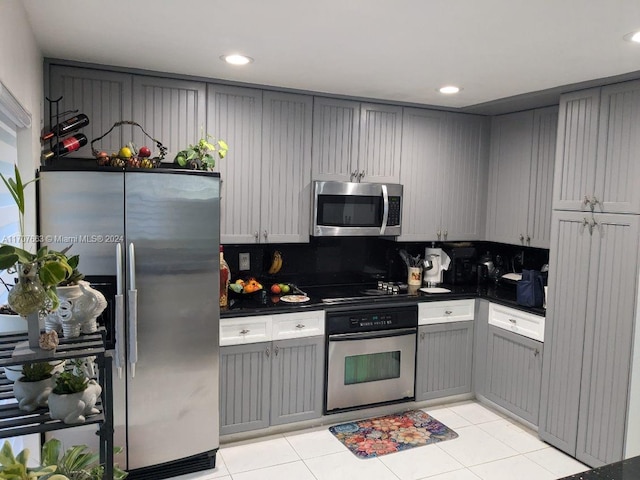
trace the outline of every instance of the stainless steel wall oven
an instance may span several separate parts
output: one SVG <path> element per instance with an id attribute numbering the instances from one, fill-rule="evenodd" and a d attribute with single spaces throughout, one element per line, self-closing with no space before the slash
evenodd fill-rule
<path id="1" fill-rule="evenodd" d="M 417 323 L 417 305 L 404 306 L 396 306 L 364 310 L 362 306 L 336 311 L 328 311 L 326 315 L 327 340 L 326 345 L 326 389 L 325 414 L 375 405 L 415 399 L 415 362 Z"/>

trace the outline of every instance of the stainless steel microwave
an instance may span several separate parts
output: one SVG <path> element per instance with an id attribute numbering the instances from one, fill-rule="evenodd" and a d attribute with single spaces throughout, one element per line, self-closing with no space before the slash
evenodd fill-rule
<path id="1" fill-rule="evenodd" d="M 329 181 L 315 181 L 313 185 L 313 203 L 312 236 L 397 236 L 401 234 L 402 197 L 403 186 L 398 184 L 361 183 Z"/>

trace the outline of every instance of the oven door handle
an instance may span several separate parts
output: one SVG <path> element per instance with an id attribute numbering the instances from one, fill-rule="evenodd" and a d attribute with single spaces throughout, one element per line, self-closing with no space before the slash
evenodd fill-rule
<path id="1" fill-rule="evenodd" d="M 371 332 L 348 333 L 344 334 L 333 334 L 328 336 L 329 342 L 358 340 L 371 339 L 375 339 L 409 335 L 413 334 L 417 334 L 417 328 L 402 328 L 404 329 L 386 330 Z"/>

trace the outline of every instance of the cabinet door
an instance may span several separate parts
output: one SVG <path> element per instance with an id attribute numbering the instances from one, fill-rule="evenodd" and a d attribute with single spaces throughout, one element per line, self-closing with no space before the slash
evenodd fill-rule
<path id="1" fill-rule="evenodd" d="M 172 162 L 178 152 L 197 142 L 206 132 L 206 92 L 205 83 L 146 76 L 133 76 L 133 120 L 140 124 L 150 136 L 158 140 L 168 149 L 165 162 Z M 153 142 L 138 128 L 134 126 L 133 141 L 138 146 L 147 145 L 154 151 Z"/>
<path id="2" fill-rule="evenodd" d="M 600 214 L 595 216 L 597 225 L 592 234 L 589 277 L 593 283 L 586 302 L 586 316 L 582 378 L 580 386 L 580 400 L 576 458 L 591 466 L 599 466 L 623 459 L 629 379 L 632 361 L 632 340 L 636 307 L 638 249 L 640 234 L 640 217 L 633 215 Z"/>
<path id="3" fill-rule="evenodd" d="M 442 176 L 440 159 L 442 155 L 443 145 L 443 138 L 446 127 L 446 114 L 442 112 L 411 108 L 405 108 L 403 116 L 402 147 L 402 161 L 400 173 L 400 183 L 404 185 L 402 220 L 403 218 L 402 234 L 398 237 L 398 241 L 415 241 L 438 240 L 437 233 L 437 228 L 440 223 L 442 197 L 438 188 L 441 183 Z"/>
<path id="4" fill-rule="evenodd" d="M 600 97 L 600 88 L 595 88 L 562 95 L 560 100 L 554 181 L 553 208 L 560 210 L 581 210 L 588 209 L 584 204 L 585 195 L 590 196 L 594 195 L 595 185 L 598 130 L 598 117 Z"/>
<path id="5" fill-rule="evenodd" d="M 441 239 L 445 241 L 476 240 L 483 238 L 484 234 L 485 222 L 482 214 L 485 210 L 487 173 L 489 160 L 488 153 L 488 125 L 484 117 L 456 114 L 449 114 L 443 138 L 444 142 L 440 169 L 443 173 L 441 183 L 433 186 L 442 200 L 441 220 L 437 230 L 441 232 Z"/>
<path id="6" fill-rule="evenodd" d="M 360 116 L 360 104 L 357 102 L 319 97 L 315 97 L 313 111 L 313 146 L 312 157 L 313 172 L 312 176 L 313 180 L 357 181 L 352 174 L 358 171 L 357 163 Z"/>
<path id="7" fill-rule="evenodd" d="M 558 107 L 549 107 L 549 108 L 534 110 L 534 117 L 531 174 L 528 219 L 528 224 L 525 242 L 530 246 L 541 248 L 549 248 L 550 240 L 553 185 L 553 177 L 555 161 L 558 112 Z"/>
<path id="8" fill-rule="evenodd" d="M 307 242 L 309 238 L 310 201 L 311 197 L 311 144 L 312 122 L 312 97 L 300 95 L 270 92 L 263 92 L 263 119 L 262 192 L 260 204 L 261 214 L 261 241 L 282 243 L 289 242 Z"/>
<path id="9" fill-rule="evenodd" d="M 359 171 L 360 181 L 380 183 L 398 183 L 399 181 L 401 143 L 402 139 L 402 107 L 363 103 L 360 107 L 360 116 L 359 144 L 357 170 Z"/>
<path id="10" fill-rule="evenodd" d="M 473 321 L 421 326 L 418 333 L 416 378 L 416 401 L 425 400 L 470 392 L 472 383 Z"/>
<path id="11" fill-rule="evenodd" d="M 539 434 L 543 440 L 575 457 L 578 422 L 578 411 L 580 400 L 580 381 L 582 373 L 582 360 L 584 341 L 585 319 L 587 315 L 587 297 L 591 284 L 597 279 L 590 277 L 589 269 L 591 242 L 592 237 L 583 223 L 588 214 L 581 212 L 569 212 L 553 211 L 549 265 L 555 266 L 549 271 L 547 304 L 545 327 L 545 357 L 543 372 Z"/>
<path id="12" fill-rule="evenodd" d="M 640 191 L 638 179 L 640 175 L 640 163 L 638 159 L 640 155 L 640 80 L 603 87 L 601 93 L 597 162 L 594 195 L 603 204 L 596 207 L 596 211 L 624 213 L 640 213 Z"/>
<path id="13" fill-rule="evenodd" d="M 487 240 L 520 245 L 525 245 L 524 239 L 526 234 L 529 197 L 529 189 L 532 147 L 533 110 L 498 116 L 492 119 L 492 129 L 489 180 L 489 196 L 487 208 Z"/>
<path id="14" fill-rule="evenodd" d="M 208 85 L 207 128 L 211 134 L 226 141 L 229 146 L 227 158 L 216 162 L 216 169 L 221 175 L 221 243 L 256 243 L 260 240 L 261 162 L 262 92 L 254 89 L 216 85 Z"/>
<path id="15" fill-rule="evenodd" d="M 273 342 L 272 384 L 271 395 L 271 424 L 275 425 L 315 418 L 319 418 L 322 414 L 324 367 L 324 336 L 318 336 L 305 338 L 277 341 Z"/>
<path id="16" fill-rule="evenodd" d="M 266 428 L 269 424 L 270 385 L 271 371 L 271 342 L 244 345 L 220 347 L 220 434 L 223 435 L 262 428 Z"/>
<path id="17" fill-rule="evenodd" d="M 540 403 L 540 390 L 542 371 L 542 343 L 490 325 L 487 352 L 487 364 L 485 393 L 486 397 L 527 421 L 537 426 Z"/>
<path id="18" fill-rule="evenodd" d="M 90 142 L 106 133 L 116 122 L 132 119 L 132 75 L 98 70 L 52 65 L 49 72 L 50 76 L 50 86 L 48 97 L 54 99 L 64 96 L 59 105 L 59 113 L 73 109 L 85 114 L 89 117 L 90 123 L 80 131 L 86 135 Z M 98 150 L 103 150 L 109 153 L 116 152 L 124 145 L 132 140 L 132 130 L 130 126 L 117 127 L 108 135 L 93 145 Z M 92 157 L 91 147 L 88 145 L 68 155 L 71 157 L 88 158 Z M 45 120 L 49 111 L 45 110 Z"/>

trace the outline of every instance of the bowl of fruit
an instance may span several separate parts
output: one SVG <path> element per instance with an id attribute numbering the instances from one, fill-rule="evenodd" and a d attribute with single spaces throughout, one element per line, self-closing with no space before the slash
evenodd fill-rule
<path id="1" fill-rule="evenodd" d="M 167 152 L 167 148 L 160 142 L 148 134 L 138 123 L 130 121 L 121 121 L 115 123 L 107 133 L 91 141 L 91 150 L 99 166 L 105 166 L 121 168 L 142 169 L 158 168 Z M 131 142 L 123 146 L 120 150 L 109 155 L 106 151 L 101 151 L 97 149 L 94 143 L 98 142 L 108 135 L 115 127 L 119 127 L 125 125 L 131 125 L 139 127 L 145 135 L 155 146 L 160 153 L 156 156 L 152 156 L 152 149 L 145 145 L 138 148 Z"/>
<path id="2" fill-rule="evenodd" d="M 261 292 L 263 290 L 263 286 L 254 278 L 252 277 L 245 280 L 243 279 L 238 279 L 233 283 L 229 284 L 229 291 L 238 296 L 245 296 L 250 295 Z"/>

